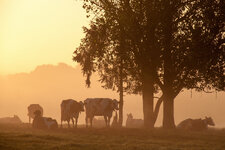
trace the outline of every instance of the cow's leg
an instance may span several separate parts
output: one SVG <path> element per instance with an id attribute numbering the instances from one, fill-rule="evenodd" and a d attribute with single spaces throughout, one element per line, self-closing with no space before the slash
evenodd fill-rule
<path id="1" fill-rule="evenodd" d="M 73 126 L 74 129 L 74 118 L 71 118 Z"/>
<path id="2" fill-rule="evenodd" d="M 94 116 L 90 117 L 90 125 L 92 128 L 92 122 L 94 117 L 92 117 Z"/>
<path id="3" fill-rule="evenodd" d="M 76 117 L 75 120 L 75 127 L 77 128 L 78 117 Z"/>
<path id="4" fill-rule="evenodd" d="M 71 119 L 67 120 L 68 124 L 68 128 L 70 128 L 70 120 Z"/>
<path id="5" fill-rule="evenodd" d="M 29 118 L 29 125 L 31 121 L 30 115 Z"/>
<path id="6" fill-rule="evenodd" d="M 88 117 L 86 115 L 85 119 L 86 123 L 86 129 L 88 126 Z"/>
<path id="7" fill-rule="evenodd" d="M 107 116 L 104 116 L 105 124 L 106 122 L 106 128 L 108 125 L 107 121 L 108 122 L 107 120 Z"/>
<path id="8" fill-rule="evenodd" d="M 108 117 L 108 127 L 110 127 L 110 123 L 111 117 Z"/>
<path id="9" fill-rule="evenodd" d="M 62 118 L 61 120 L 61 129 L 62 127 Z"/>

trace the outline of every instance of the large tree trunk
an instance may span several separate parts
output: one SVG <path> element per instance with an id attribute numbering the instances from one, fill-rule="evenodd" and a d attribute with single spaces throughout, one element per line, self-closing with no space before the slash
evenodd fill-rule
<path id="1" fill-rule="evenodd" d="M 174 113 L 174 98 L 173 98 L 170 96 L 166 96 L 164 100 L 163 101 L 163 128 L 170 129 L 171 129 L 175 128 Z"/>
<path id="2" fill-rule="evenodd" d="M 143 87 L 142 93 L 143 95 L 143 105 L 144 121 L 144 126 L 147 128 L 152 128 L 154 127 L 153 106 L 154 108 L 153 103 L 154 105 L 153 100 L 153 83 L 150 77 L 145 75 L 144 74 Z"/>

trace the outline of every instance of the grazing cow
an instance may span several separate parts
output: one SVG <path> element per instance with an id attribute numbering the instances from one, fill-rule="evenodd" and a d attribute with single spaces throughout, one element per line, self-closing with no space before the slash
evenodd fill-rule
<path id="1" fill-rule="evenodd" d="M 30 104 L 28 107 L 28 112 L 29 120 L 29 124 L 31 121 L 31 117 L 33 120 L 35 116 L 34 112 L 38 110 L 39 110 L 41 114 L 39 115 L 43 116 L 43 108 L 38 104 Z"/>
<path id="2" fill-rule="evenodd" d="M 32 127 L 38 129 L 56 129 L 58 128 L 58 124 L 56 120 L 48 117 L 43 117 L 41 116 L 41 112 L 38 110 L 34 112 L 35 116 L 33 120 Z"/>
<path id="3" fill-rule="evenodd" d="M 130 113 L 131 114 L 127 114 L 126 127 L 129 128 L 139 128 L 144 127 L 144 121 L 141 119 L 133 119 L 133 115 Z"/>
<path id="4" fill-rule="evenodd" d="M 188 130 L 206 130 L 208 127 L 208 125 L 213 126 L 215 126 L 215 124 L 212 118 L 210 117 L 205 117 L 205 119 L 190 119 L 190 118 L 185 120 L 178 124 L 177 128 Z"/>
<path id="5" fill-rule="evenodd" d="M 79 114 L 81 111 L 84 111 L 84 105 L 82 101 L 78 102 L 72 99 L 67 99 L 69 100 L 63 100 L 61 104 L 61 128 L 62 126 L 62 121 L 67 121 L 68 123 L 68 127 L 70 127 L 70 120 L 72 120 L 73 126 L 74 128 L 74 118 L 75 120 L 75 125 L 77 128 L 77 125 Z"/>
<path id="6" fill-rule="evenodd" d="M 95 115 L 96 116 L 104 116 L 104 118 L 106 126 L 110 126 L 110 120 L 112 116 L 112 112 L 115 110 L 118 110 L 118 101 L 114 99 L 115 100 L 113 100 L 109 98 L 87 98 L 84 102 L 85 107 L 86 111 L 86 127 L 88 127 L 88 119 L 90 119 L 90 124 L 92 128 L 92 121 Z"/>
<path id="7" fill-rule="evenodd" d="M 0 123 L 5 124 L 21 124 L 22 122 L 18 116 L 16 115 L 13 116 L 15 117 L 8 117 L 0 118 Z"/>

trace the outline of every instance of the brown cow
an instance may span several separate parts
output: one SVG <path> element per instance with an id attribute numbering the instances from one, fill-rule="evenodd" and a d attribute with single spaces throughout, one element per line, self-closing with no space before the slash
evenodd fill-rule
<path id="1" fill-rule="evenodd" d="M 205 119 L 192 119 L 190 118 L 183 121 L 177 125 L 177 128 L 181 129 L 190 130 L 206 130 L 208 127 L 208 125 L 213 126 L 215 126 L 215 124 L 212 118 L 210 117 L 205 117 Z"/>
<path id="2" fill-rule="evenodd" d="M 79 115 L 80 112 L 84 111 L 84 105 L 82 101 L 78 102 L 72 99 L 67 99 L 69 100 L 63 100 L 61 104 L 61 126 L 62 128 L 62 123 L 63 121 L 67 121 L 68 123 L 68 127 L 70 127 L 70 120 L 72 120 L 73 126 L 74 128 L 74 118 L 75 120 L 75 125 L 77 128 L 77 124 Z"/>

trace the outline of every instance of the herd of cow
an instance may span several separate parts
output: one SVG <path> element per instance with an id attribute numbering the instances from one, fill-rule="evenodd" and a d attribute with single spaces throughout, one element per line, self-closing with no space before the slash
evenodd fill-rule
<path id="1" fill-rule="evenodd" d="M 86 100 L 78 102 L 72 99 L 63 100 L 61 104 L 61 128 L 62 126 L 62 122 L 65 121 L 68 123 L 68 127 L 70 127 L 70 121 L 72 121 L 73 127 L 77 127 L 78 120 L 79 116 L 80 113 L 84 111 L 84 107 L 85 109 L 86 117 L 85 119 L 86 123 L 86 127 L 88 127 L 89 122 L 91 127 L 92 127 L 92 123 L 95 116 L 103 116 L 106 126 L 108 127 L 110 126 L 110 122 L 113 112 L 118 110 L 118 106 L 119 102 L 117 100 L 108 98 L 87 98 Z M 45 128 L 49 129 L 53 129 L 58 127 L 58 124 L 56 120 L 48 117 L 43 117 L 43 108 L 38 104 L 32 104 L 28 106 L 28 110 L 29 122 L 30 123 L 32 117 L 33 121 L 32 125 L 34 128 L 38 128 L 42 129 Z M 117 114 L 114 118 L 112 125 L 116 127 L 117 121 Z"/>
<path id="2" fill-rule="evenodd" d="M 61 104 L 61 128 L 62 126 L 62 122 L 65 121 L 68 123 L 68 127 L 70 127 L 70 120 L 72 121 L 73 127 L 77 127 L 78 120 L 79 116 L 79 114 L 85 110 L 86 115 L 85 119 L 86 123 L 86 127 L 88 127 L 88 123 L 92 127 L 93 122 L 97 124 L 98 120 L 93 117 L 98 116 L 102 116 L 104 117 L 104 123 L 106 127 L 110 127 L 110 121 L 114 110 L 116 114 L 113 119 L 111 126 L 115 127 L 118 126 L 117 115 L 118 106 L 119 102 L 117 100 L 108 98 L 87 98 L 86 100 L 78 102 L 72 99 L 63 100 Z M 31 121 L 31 117 L 33 120 L 32 126 L 35 128 L 42 129 L 53 129 L 58 128 L 58 124 L 56 120 L 48 117 L 43 117 L 43 108 L 38 104 L 31 104 L 28 108 L 29 124 Z M 205 117 L 205 119 L 190 119 L 190 118 L 183 121 L 177 125 L 177 128 L 195 130 L 204 130 L 208 128 L 208 125 L 214 126 L 215 124 L 211 117 Z M 144 127 L 144 121 L 141 119 L 134 119 L 131 113 L 127 114 L 126 127 L 131 128 L 139 128 Z M 102 125 L 103 124 L 103 120 L 100 120 Z"/>

